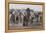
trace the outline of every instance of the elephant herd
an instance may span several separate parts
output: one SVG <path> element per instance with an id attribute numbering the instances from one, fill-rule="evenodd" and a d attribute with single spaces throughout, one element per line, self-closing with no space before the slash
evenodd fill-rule
<path id="1" fill-rule="evenodd" d="M 33 24 L 33 22 L 35 22 L 35 21 L 32 20 L 35 20 L 36 18 L 36 22 L 41 22 L 40 21 L 41 16 L 42 17 L 40 12 L 34 12 L 34 10 L 30 10 L 30 8 L 25 9 L 27 10 L 12 10 L 12 13 L 11 11 L 9 16 L 10 18 L 10 22 L 15 24 L 22 23 L 24 27 L 25 26 L 28 26 L 28 23 Z"/>

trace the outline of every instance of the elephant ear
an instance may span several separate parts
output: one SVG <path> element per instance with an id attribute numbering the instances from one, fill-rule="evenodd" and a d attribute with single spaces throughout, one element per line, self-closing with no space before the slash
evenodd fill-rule
<path id="1" fill-rule="evenodd" d="M 27 7 L 26 11 L 30 11 L 29 7 L 28 9 Z"/>

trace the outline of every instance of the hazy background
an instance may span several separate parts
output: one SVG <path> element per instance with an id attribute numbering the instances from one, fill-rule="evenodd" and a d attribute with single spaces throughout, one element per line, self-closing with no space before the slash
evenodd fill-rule
<path id="1" fill-rule="evenodd" d="M 29 8 L 34 10 L 35 11 L 42 11 L 42 5 L 36 5 L 24 4 L 9 4 L 9 9 L 24 9 Z"/>

